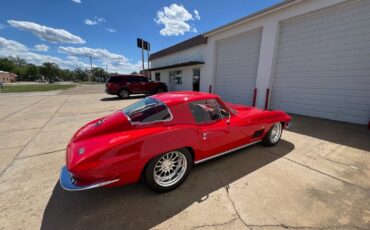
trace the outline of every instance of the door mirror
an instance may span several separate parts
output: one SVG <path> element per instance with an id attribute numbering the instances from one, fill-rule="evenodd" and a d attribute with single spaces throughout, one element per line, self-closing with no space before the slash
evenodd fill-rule
<path id="1" fill-rule="evenodd" d="M 220 109 L 220 111 L 223 117 L 227 117 L 226 123 L 229 124 L 230 122 L 231 114 L 227 111 L 224 109 Z"/>

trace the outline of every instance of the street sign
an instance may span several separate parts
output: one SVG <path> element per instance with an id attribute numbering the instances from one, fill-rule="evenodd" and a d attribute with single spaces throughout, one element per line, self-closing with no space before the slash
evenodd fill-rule
<path id="1" fill-rule="evenodd" d="M 143 40 L 141 38 L 137 38 L 137 47 L 139 48 L 143 48 Z"/>
<path id="2" fill-rule="evenodd" d="M 143 48 L 141 49 L 148 50 L 149 52 L 150 48 L 150 43 L 140 38 L 137 38 L 137 47 L 139 48 Z"/>
<path id="3" fill-rule="evenodd" d="M 150 43 L 146 41 L 144 41 L 143 48 L 145 50 L 150 51 Z"/>

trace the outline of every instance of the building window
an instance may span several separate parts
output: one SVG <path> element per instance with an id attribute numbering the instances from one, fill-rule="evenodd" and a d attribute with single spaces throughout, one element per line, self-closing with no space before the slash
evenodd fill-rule
<path id="1" fill-rule="evenodd" d="M 160 81 L 161 80 L 160 77 L 160 72 L 156 72 L 155 75 L 155 81 Z"/>
<path id="2" fill-rule="evenodd" d="M 175 84 L 182 84 L 182 70 L 176 70 L 172 71 L 169 71 L 170 83 Z"/>

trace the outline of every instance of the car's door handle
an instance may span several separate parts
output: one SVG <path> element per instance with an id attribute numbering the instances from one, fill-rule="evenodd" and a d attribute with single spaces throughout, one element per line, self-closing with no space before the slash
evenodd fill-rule
<path id="1" fill-rule="evenodd" d="M 208 139 L 207 138 L 208 133 L 206 132 L 202 134 L 203 141 L 204 140 Z"/>

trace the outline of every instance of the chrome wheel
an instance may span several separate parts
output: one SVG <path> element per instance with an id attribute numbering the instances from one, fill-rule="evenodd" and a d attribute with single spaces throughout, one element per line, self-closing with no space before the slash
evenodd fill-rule
<path id="1" fill-rule="evenodd" d="M 129 97 L 129 92 L 126 90 L 121 90 L 119 94 L 119 95 L 121 98 L 125 98 Z"/>
<path id="2" fill-rule="evenodd" d="M 185 155 L 181 152 L 177 151 L 173 151 L 165 154 L 156 162 L 153 173 L 154 181 L 159 185 L 164 187 L 168 187 L 173 185 L 180 181 L 181 179 L 184 175 L 186 171 L 187 167 L 187 161 Z"/>
<path id="3" fill-rule="evenodd" d="M 275 124 L 274 125 L 271 130 L 270 136 L 269 139 L 270 137 L 270 142 L 273 144 L 277 142 L 280 138 L 282 133 L 282 126 L 280 122 Z"/>

